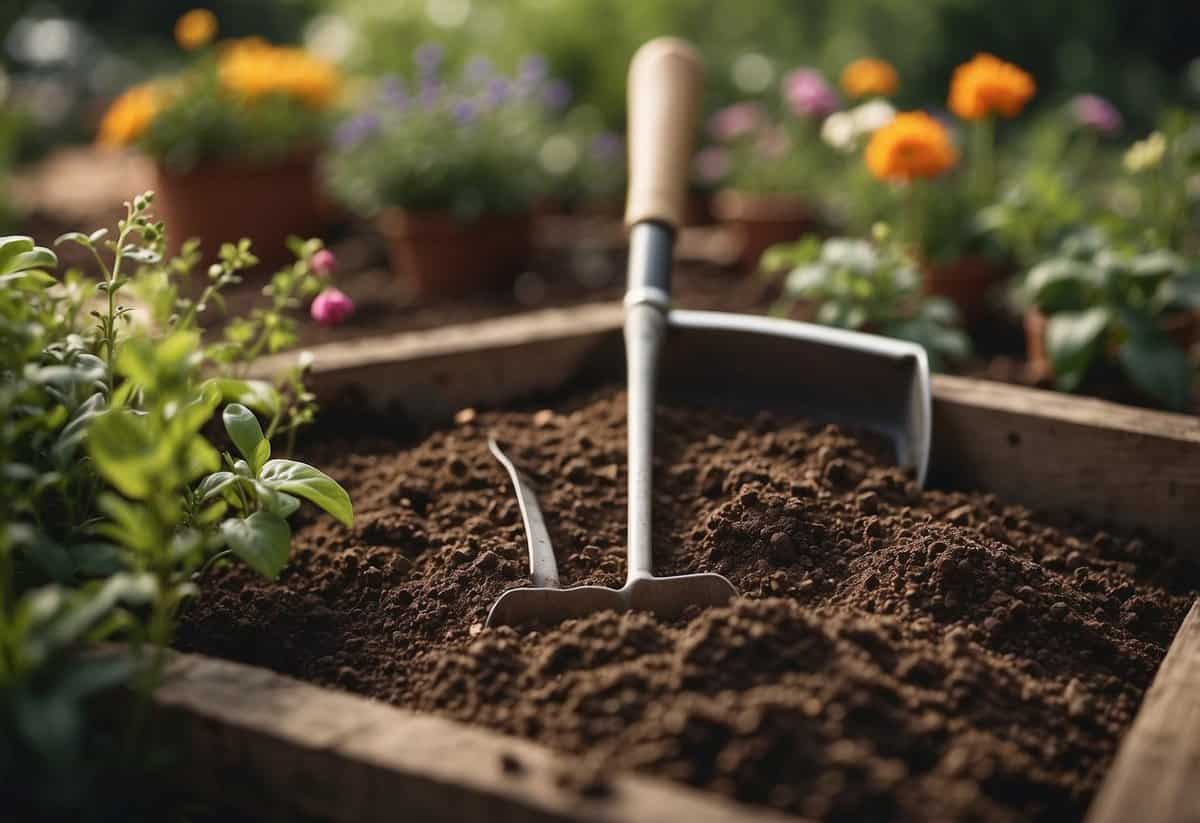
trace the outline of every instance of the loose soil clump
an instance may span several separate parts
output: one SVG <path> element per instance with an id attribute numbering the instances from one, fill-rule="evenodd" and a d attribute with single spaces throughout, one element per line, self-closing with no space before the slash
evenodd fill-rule
<path id="1" fill-rule="evenodd" d="M 1004 504 L 992 495 L 918 489 L 873 436 L 764 413 L 751 418 L 664 403 L 658 414 L 655 544 L 657 572 L 717 571 L 728 576 L 743 596 L 728 605 L 665 624 L 644 613 L 603 613 L 557 626 L 484 629 L 486 610 L 501 590 L 529 582 L 519 511 L 505 475 L 487 451 L 486 434 L 493 431 L 540 488 L 565 584 L 620 585 L 624 572 L 625 413 L 623 392 L 606 388 L 546 409 L 460 414 L 457 424 L 411 444 L 366 435 L 329 439 L 307 456 L 348 487 L 356 503 L 357 524 L 349 531 L 320 516 L 298 528 L 293 561 L 276 584 L 234 565 L 213 569 L 183 623 L 180 647 L 259 664 L 294 676 L 535 740 L 583 758 L 562 781 L 592 795 L 607 792 L 603 773 L 623 766 L 822 820 L 1057 820 L 1081 818 L 1195 592 L 1197 574 L 1161 544 Z"/>

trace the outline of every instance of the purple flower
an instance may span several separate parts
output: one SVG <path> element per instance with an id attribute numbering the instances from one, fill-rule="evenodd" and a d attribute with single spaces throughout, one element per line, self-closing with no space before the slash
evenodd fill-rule
<path id="1" fill-rule="evenodd" d="M 467 125 L 474 121 L 478 115 L 478 107 L 472 100 L 463 99 L 454 103 L 451 109 L 452 118 L 460 125 Z"/>
<path id="2" fill-rule="evenodd" d="M 543 93 L 543 101 L 546 106 L 554 111 L 561 111 L 569 104 L 572 97 L 572 93 L 568 85 L 562 79 L 555 79 L 550 82 Z"/>
<path id="3" fill-rule="evenodd" d="M 708 127 L 710 135 L 716 139 L 722 141 L 734 140 L 758 129 L 762 124 L 765 118 L 764 110 L 758 103 L 745 102 L 731 105 L 717 111 L 710 120 Z"/>
<path id="4" fill-rule="evenodd" d="M 694 172 L 697 179 L 706 184 L 714 185 L 722 180 L 729 173 L 730 165 L 727 153 L 722 147 L 710 146 L 697 153 L 694 159 Z"/>
<path id="5" fill-rule="evenodd" d="M 507 78 L 498 76 L 492 78 L 488 83 L 486 93 L 487 100 L 490 106 L 496 107 L 504 105 L 512 96 L 512 84 Z"/>
<path id="6" fill-rule="evenodd" d="M 840 105 L 839 97 L 820 71 L 810 68 L 799 68 L 788 73 L 783 79 L 782 85 L 784 98 L 793 114 L 800 117 L 824 118 L 838 109 Z"/>
<path id="7" fill-rule="evenodd" d="M 610 163 L 619 159 L 624 152 L 624 141 L 620 135 L 614 132 L 606 131 L 595 136 L 591 143 L 591 153 L 596 160 L 603 163 Z"/>
<path id="8" fill-rule="evenodd" d="M 324 277 L 331 275 L 336 268 L 337 263 L 335 255 L 328 249 L 322 248 L 313 254 L 310 262 L 313 272 L 319 276 Z"/>
<path id="9" fill-rule="evenodd" d="M 420 91 L 420 99 L 422 107 L 427 110 L 435 108 L 439 102 L 442 92 L 442 84 L 435 78 L 427 77 L 422 80 Z"/>
<path id="10" fill-rule="evenodd" d="M 317 295 L 310 307 L 310 315 L 314 321 L 323 326 L 338 326 L 354 313 L 354 304 L 350 297 L 338 289 L 332 286 L 326 288 Z"/>
<path id="11" fill-rule="evenodd" d="M 398 110 L 402 110 L 406 108 L 409 102 L 409 98 L 403 82 L 397 75 L 387 75 L 382 80 L 379 90 L 379 99 L 385 105 Z"/>
<path id="12" fill-rule="evenodd" d="M 356 115 L 338 125 L 333 136 L 333 141 L 336 147 L 341 150 L 348 150 L 354 148 L 369 138 L 380 128 L 380 118 L 372 112 L 364 112 Z"/>
<path id="13" fill-rule="evenodd" d="M 1111 102 L 1095 94 L 1081 94 L 1073 98 L 1069 103 L 1070 110 L 1074 118 L 1079 125 L 1096 131 L 1107 136 L 1112 135 L 1121 129 L 1123 122 L 1122 116 Z"/>
<path id="14" fill-rule="evenodd" d="M 521 82 L 532 86 L 536 86 L 542 83 L 548 77 L 548 63 L 542 55 L 533 54 L 525 57 L 521 60 L 518 70 L 518 77 Z"/>
<path id="15" fill-rule="evenodd" d="M 444 56 L 444 49 L 437 43 L 425 43 L 417 47 L 414 54 L 416 63 L 422 74 L 435 74 L 441 66 Z"/>

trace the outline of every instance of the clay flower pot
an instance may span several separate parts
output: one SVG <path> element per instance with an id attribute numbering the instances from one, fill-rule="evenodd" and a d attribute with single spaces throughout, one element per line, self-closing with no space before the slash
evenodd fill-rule
<path id="1" fill-rule="evenodd" d="M 1029 374 L 1036 380 L 1052 380 L 1054 376 L 1053 365 L 1045 345 L 1045 333 L 1050 318 L 1034 306 L 1024 314 L 1023 323 L 1026 340 L 1026 352 Z M 1163 317 L 1160 321 L 1160 327 L 1174 342 L 1186 351 L 1200 339 L 1200 317 L 1194 312 L 1180 312 Z M 1115 349 L 1108 354 L 1116 355 Z"/>
<path id="2" fill-rule="evenodd" d="M 470 222 L 463 222 L 448 212 L 419 212 L 390 208 L 380 215 L 379 226 L 387 241 L 393 269 L 396 274 L 410 278 L 416 293 L 422 296 L 462 296 L 497 286 L 516 273 L 530 258 L 532 251 L 532 217 L 527 213 L 507 215 L 491 214 Z"/>
<path id="3" fill-rule="evenodd" d="M 751 272 L 757 269 L 759 259 L 767 248 L 778 243 L 793 242 L 816 226 L 815 214 L 805 199 L 789 194 L 761 194 L 722 190 L 715 195 L 712 202 L 712 212 L 716 219 L 731 231 L 739 248 L 739 261 L 744 269 Z"/>
<path id="4" fill-rule="evenodd" d="M 314 157 L 305 155 L 275 165 L 259 166 L 228 163 L 209 163 L 181 173 L 160 165 L 156 169 L 156 204 L 158 213 L 170 229 L 171 252 L 178 251 L 183 241 L 192 237 L 200 237 L 206 261 L 214 260 L 220 244 L 248 237 L 253 241 L 253 251 L 265 268 L 273 268 L 289 262 L 294 258 L 285 245 L 289 234 L 305 237 L 320 234 L 333 218 L 332 210 L 320 197 L 315 171 Z"/>
<path id="5" fill-rule="evenodd" d="M 967 321 L 979 318 L 984 313 L 987 295 L 990 289 L 1005 278 L 1006 271 L 981 255 L 965 255 L 951 261 L 938 263 L 927 261 L 922 265 L 925 293 L 949 299 L 957 306 Z"/>

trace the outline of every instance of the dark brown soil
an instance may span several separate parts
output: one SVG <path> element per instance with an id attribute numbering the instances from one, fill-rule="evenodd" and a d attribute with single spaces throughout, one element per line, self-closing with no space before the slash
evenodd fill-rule
<path id="1" fill-rule="evenodd" d="M 870 438 L 766 414 L 750 419 L 668 405 L 660 408 L 656 492 L 656 572 L 712 570 L 727 574 L 744 596 L 731 605 L 666 625 L 645 614 L 603 614 L 541 630 L 484 629 L 485 612 L 501 590 L 527 582 L 523 530 L 505 475 L 486 450 L 485 433 L 494 430 L 540 487 L 565 583 L 620 584 L 624 567 L 624 395 L 607 389 L 544 410 L 459 415 L 459 423 L 412 446 L 380 438 L 331 439 L 308 457 L 347 485 L 357 505 L 353 530 L 310 515 L 298 527 L 293 561 L 278 583 L 264 582 L 240 566 L 214 568 L 184 620 L 179 646 L 270 667 L 298 677 L 533 739 L 580 755 L 600 773 L 607 763 L 633 768 L 823 820 L 1080 819 L 1194 593 L 1197 576 L 1163 547 L 1005 505 L 990 495 L 918 490 Z M 574 766 L 564 780 L 598 792 L 604 784 Z"/>

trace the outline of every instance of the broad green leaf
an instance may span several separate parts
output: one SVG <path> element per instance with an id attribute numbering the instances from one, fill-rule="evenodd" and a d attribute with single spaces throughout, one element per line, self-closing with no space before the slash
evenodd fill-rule
<path id="1" fill-rule="evenodd" d="M 204 502 L 216 497 L 223 489 L 237 482 L 237 477 L 230 471 L 219 471 L 210 474 L 202 480 L 197 490 L 200 500 Z"/>
<path id="2" fill-rule="evenodd" d="M 232 378 L 213 378 L 205 382 L 220 391 L 221 400 L 227 403 L 239 403 L 264 416 L 272 417 L 278 413 L 280 408 L 280 399 L 277 391 L 269 382 L 260 380 L 240 380 Z"/>
<path id="3" fill-rule="evenodd" d="M 270 456 L 270 446 L 254 413 L 240 403 L 228 404 L 223 413 L 223 420 L 225 428 L 238 450 L 250 464 L 253 473 L 257 475 Z"/>
<path id="4" fill-rule="evenodd" d="M 1194 370 L 1186 354 L 1176 346 L 1164 335 L 1139 335 L 1135 334 L 1123 343 L 1118 352 L 1119 359 L 1125 372 L 1134 384 L 1167 408 L 1178 411 L 1187 410 L 1191 396 Z"/>
<path id="5" fill-rule="evenodd" d="M 1025 288 L 1035 304 L 1047 313 L 1077 309 L 1085 303 L 1085 291 L 1097 285 L 1098 274 L 1088 263 L 1064 258 L 1057 258 L 1038 264 L 1026 276 Z"/>
<path id="6" fill-rule="evenodd" d="M 260 510 L 244 519 L 230 519 L 221 523 L 220 532 L 230 550 L 257 572 L 271 579 L 275 579 L 286 564 L 289 554 L 291 534 L 287 521 L 275 514 Z"/>
<path id="7" fill-rule="evenodd" d="M 6 261 L 0 268 L 0 272 L 4 273 L 57 268 L 57 256 L 51 251 L 43 247 L 35 247 L 34 249 L 17 254 Z"/>
<path id="8" fill-rule="evenodd" d="M 26 236 L 0 236 L 0 273 L 9 273 L 17 270 L 15 266 L 11 265 L 12 261 L 20 255 L 33 250 L 35 246 L 33 238 Z"/>
<path id="9" fill-rule="evenodd" d="M 285 459 L 267 461 L 259 475 L 260 480 L 273 488 L 305 499 L 317 505 L 346 526 L 353 526 L 353 507 L 349 495 L 338 483 L 317 469 L 297 461 Z"/>
<path id="10" fill-rule="evenodd" d="M 276 514 L 285 519 L 291 516 L 300 506 L 299 499 L 287 493 L 274 489 L 263 482 L 255 480 L 253 484 L 259 501 L 263 509 Z"/>
<path id="11" fill-rule="evenodd" d="M 1073 380 L 1080 378 L 1098 349 L 1102 336 L 1111 321 L 1111 314 L 1106 307 L 1100 306 L 1078 312 L 1060 312 L 1049 317 L 1045 333 L 1045 345 L 1056 374 L 1061 380 Z"/>
<path id="12" fill-rule="evenodd" d="M 135 499 L 145 499 L 155 490 L 153 484 L 163 468 L 164 456 L 150 437 L 146 427 L 137 416 L 125 410 L 109 410 L 94 419 L 87 434 L 88 452 L 104 479 L 126 496 Z"/>
<path id="13" fill-rule="evenodd" d="M 124 563 L 119 549 L 111 543 L 83 543 L 72 545 L 68 547 L 77 575 L 87 578 L 96 578 L 112 576 L 124 568 Z"/>
<path id="14" fill-rule="evenodd" d="M 110 519 L 95 526 L 95 531 L 119 544 L 141 553 L 147 553 L 156 550 L 162 537 L 155 525 L 155 520 L 144 504 L 133 503 L 111 493 L 105 493 L 100 496 L 98 503 L 100 509 Z"/>

